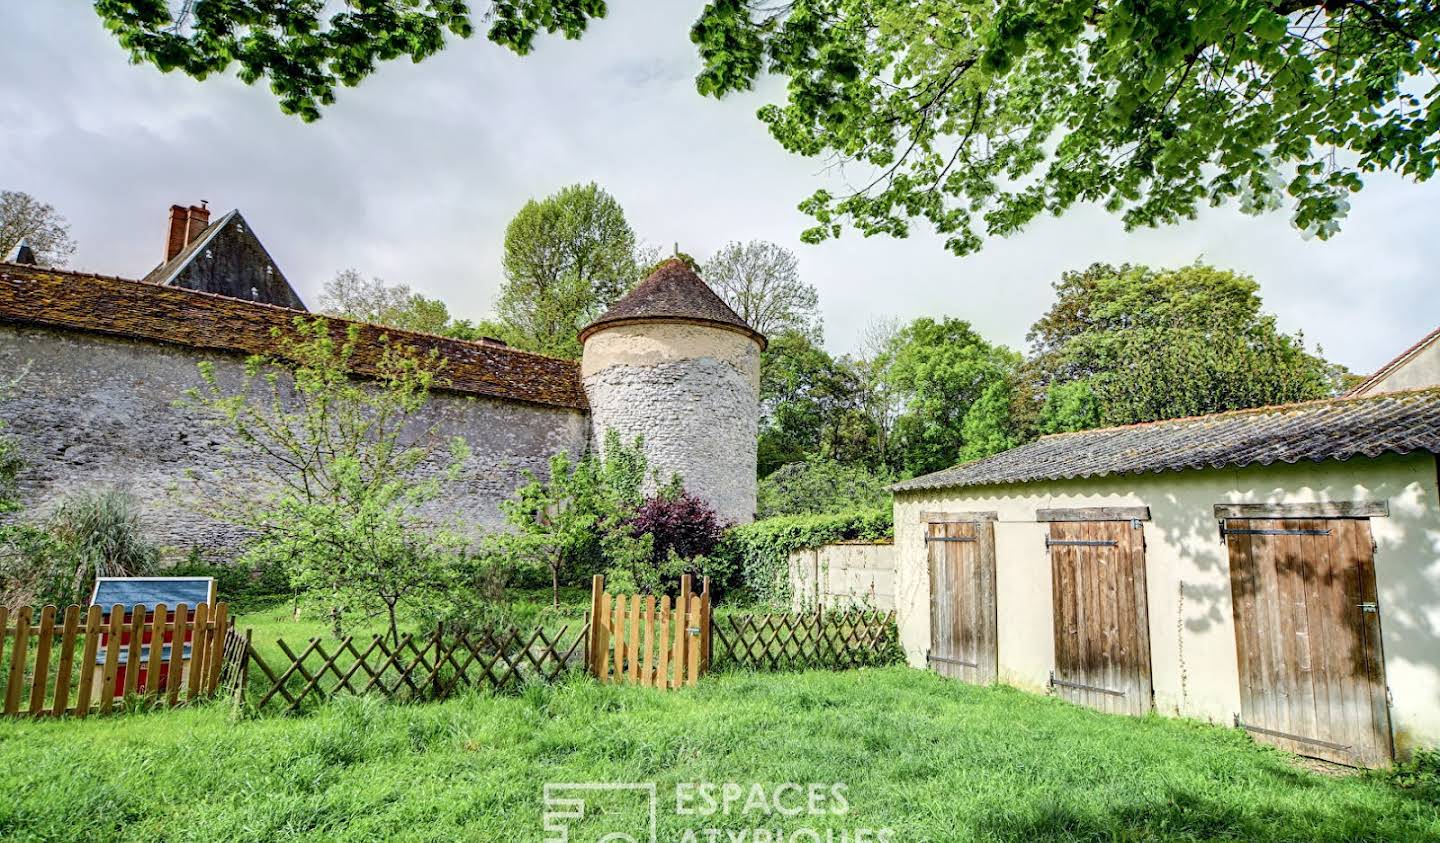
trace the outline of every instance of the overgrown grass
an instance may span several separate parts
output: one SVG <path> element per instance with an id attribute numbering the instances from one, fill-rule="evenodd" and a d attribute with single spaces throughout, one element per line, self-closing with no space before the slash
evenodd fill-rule
<path id="1" fill-rule="evenodd" d="M 686 830 L 767 828 L 784 831 L 786 843 L 799 828 L 838 829 L 890 828 L 893 841 L 1203 839 L 1324 841 L 1440 839 L 1440 810 L 1429 790 L 1401 787 L 1382 775 L 1327 777 L 1305 771 L 1279 752 L 1256 747 L 1239 731 L 1177 720 L 1108 716 L 1008 689 L 975 688 L 902 667 L 841 673 L 714 676 L 695 689 L 669 693 L 575 681 L 507 696 L 472 696 L 439 704 L 404 706 L 367 699 L 341 699 L 306 717 L 234 720 L 223 706 L 76 722 L 0 722 L 0 840 L 541 840 L 542 786 L 548 782 L 656 782 L 660 794 L 659 841 L 681 840 Z M 752 784 L 845 782 L 848 814 L 790 817 L 751 812 L 707 817 L 674 813 L 674 787 L 683 781 Z M 645 815 L 639 799 L 619 796 L 596 803 L 607 811 L 574 824 L 571 840 L 596 840 L 602 831 L 641 831 Z"/>

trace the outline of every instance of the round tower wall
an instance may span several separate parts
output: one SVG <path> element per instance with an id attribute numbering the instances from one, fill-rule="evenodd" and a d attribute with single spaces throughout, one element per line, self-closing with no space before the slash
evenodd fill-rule
<path id="1" fill-rule="evenodd" d="M 590 406 L 592 437 L 598 448 L 611 428 L 627 441 L 641 435 L 651 468 L 666 480 L 672 473 L 680 475 L 687 491 L 709 502 L 723 519 L 735 524 L 753 521 L 756 504 L 756 449 L 759 406 L 760 345 L 745 333 L 706 325 L 678 323 L 626 323 L 597 330 L 586 340 L 580 369 Z"/>

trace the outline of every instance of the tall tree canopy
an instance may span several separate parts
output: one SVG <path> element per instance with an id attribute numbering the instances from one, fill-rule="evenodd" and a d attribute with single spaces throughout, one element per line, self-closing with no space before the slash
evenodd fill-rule
<path id="1" fill-rule="evenodd" d="M 919 318 L 897 332 L 879 361 L 885 380 L 901 409 L 891 434 L 890 450 L 897 467 L 908 475 L 938 470 L 961 462 L 981 458 L 1019 444 L 1012 415 L 1012 381 L 1021 361 L 1019 355 L 1009 349 L 987 343 L 965 320 Z"/>
<path id="2" fill-rule="evenodd" d="M 428 298 L 415 292 L 406 284 L 387 284 L 380 278 L 366 278 L 355 269 L 347 269 L 339 272 L 325 284 L 320 299 L 320 310 L 327 314 L 408 330 L 444 335 L 452 325 L 448 308 L 442 300 Z"/>
<path id="3" fill-rule="evenodd" d="M 1039 424 L 1041 432 L 1148 421 L 1323 397 L 1333 393 L 1339 384 L 1340 371 L 1306 349 L 1302 336 L 1281 333 L 1273 316 L 1263 312 L 1258 283 L 1247 276 L 1203 265 L 1156 271 L 1142 266 L 1096 264 L 1081 272 L 1068 272 L 1054 285 L 1058 300 L 1031 328 L 1029 373 L 1044 401 Z"/>
<path id="4" fill-rule="evenodd" d="M 769 336 L 786 331 L 799 332 L 816 343 L 823 339 L 823 321 L 820 314 L 818 294 L 814 286 L 801 280 L 796 257 L 792 252 L 772 242 L 753 240 L 747 243 L 730 242 L 717 251 L 704 265 L 701 275 L 746 323 L 762 334 Z"/>
<path id="5" fill-rule="evenodd" d="M 507 340 L 527 350 L 576 359 L 582 351 L 576 334 L 633 285 L 638 276 L 636 238 L 619 203 L 595 183 L 570 186 L 543 200 L 527 202 L 511 221 L 505 234 L 503 264 L 505 277 L 495 306 L 500 319 L 509 329 Z"/>
<path id="6" fill-rule="evenodd" d="M 28 244 L 40 265 L 63 266 L 77 246 L 71 237 L 68 222 L 51 205 L 41 202 L 26 192 L 0 190 L 0 260 L 9 259 L 23 241 Z"/>
<path id="7" fill-rule="evenodd" d="M 978 250 L 985 236 L 1013 233 L 1037 216 L 1093 201 L 1121 214 L 1126 227 L 1170 223 L 1193 216 L 1201 205 L 1233 201 L 1255 214 L 1289 202 L 1294 224 L 1308 234 L 1326 238 L 1335 232 L 1364 173 L 1386 169 L 1422 181 L 1435 173 L 1440 122 L 1440 8 L 1428 0 L 1004 0 L 989 4 L 964 0 L 710 0 L 690 32 L 703 64 L 696 85 L 702 94 L 721 96 L 751 88 L 762 73 L 788 79 L 786 102 L 764 106 L 759 115 L 786 150 L 874 168 L 875 178 L 843 196 L 819 189 L 801 205 L 818 223 L 805 234 L 812 241 L 838 235 L 846 221 L 864 233 L 903 236 L 917 218 L 934 228 L 957 255 Z M 444 47 L 446 34 L 471 35 L 471 12 L 464 0 L 417 0 L 410 4 L 235 1 L 174 4 L 163 0 L 96 0 L 95 9 L 134 59 L 201 78 L 238 63 L 244 81 L 267 79 L 285 110 L 314 120 L 339 84 L 356 85 L 386 59 L 421 60 Z M 541 31 L 576 37 L 607 8 L 602 0 L 494 0 L 487 10 L 488 38 L 525 54 Z"/>
<path id="8" fill-rule="evenodd" d="M 772 337 L 761 359 L 761 419 L 758 448 L 758 470 L 762 478 L 783 465 L 819 457 L 849 462 L 872 458 L 875 433 L 862 405 L 857 372 L 847 359 L 836 359 L 802 334 L 791 330 Z"/>

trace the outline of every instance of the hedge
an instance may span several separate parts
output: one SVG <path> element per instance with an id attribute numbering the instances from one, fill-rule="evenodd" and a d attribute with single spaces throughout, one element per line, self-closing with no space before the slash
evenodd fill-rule
<path id="1" fill-rule="evenodd" d="M 716 554 L 728 556 L 739 573 L 743 590 L 756 602 L 788 607 L 791 597 L 788 572 L 788 557 L 792 551 L 847 540 L 873 541 L 893 538 L 893 522 L 891 509 L 879 509 L 836 513 L 777 516 L 733 528 Z"/>

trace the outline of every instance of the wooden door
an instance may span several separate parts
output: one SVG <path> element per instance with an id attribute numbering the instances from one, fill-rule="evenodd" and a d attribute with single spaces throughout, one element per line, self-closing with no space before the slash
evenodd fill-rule
<path id="1" fill-rule="evenodd" d="M 953 520 L 928 523 L 926 534 L 931 586 L 931 646 L 928 657 L 929 664 L 941 675 L 977 684 L 989 684 L 997 679 L 998 663 L 995 575 L 995 553 L 993 520 Z"/>
<path id="2" fill-rule="evenodd" d="M 1382 766 L 1393 759 L 1369 519 L 1226 519 L 1225 529 L 1230 565 L 1242 711 L 1236 721 L 1259 740 L 1299 754 L 1360 766 Z"/>
<path id="3" fill-rule="evenodd" d="M 1143 526 L 1139 520 L 1051 522 L 1047 542 L 1052 564 L 1054 620 L 1055 670 L 1051 683 L 1062 698 L 1106 712 L 1134 714 L 1149 712 L 1152 702 L 1152 690 Z"/>

